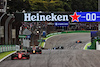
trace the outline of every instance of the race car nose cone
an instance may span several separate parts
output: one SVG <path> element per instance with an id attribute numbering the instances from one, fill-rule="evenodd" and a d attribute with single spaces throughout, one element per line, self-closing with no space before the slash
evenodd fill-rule
<path id="1" fill-rule="evenodd" d="M 22 54 L 19 54 L 18 56 L 19 60 L 22 56 Z"/>

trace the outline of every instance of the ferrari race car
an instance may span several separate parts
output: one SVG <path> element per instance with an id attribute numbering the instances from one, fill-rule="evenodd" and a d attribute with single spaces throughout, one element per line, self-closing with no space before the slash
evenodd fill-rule
<path id="1" fill-rule="evenodd" d="M 64 49 L 64 47 L 62 46 L 57 46 L 59 47 L 55 47 L 52 49 Z"/>
<path id="2" fill-rule="evenodd" d="M 81 43 L 83 42 L 79 40 L 77 41 L 75 42 L 77 43 Z"/>
<path id="3" fill-rule="evenodd" d="M 23 51 L 17 51 L 17 52 L 11 55 L 11 60 L 20 59 L 29 59 L 30 57 L 30 56 L 27 52 Z"/>
<path id="4" fill-rule="evenodd" d="M 34 49 L 30 48 L 28 48 L 27 51 L 27 53 L 34 54 L 42 54 L 42 50 L 39 48 Z"/>

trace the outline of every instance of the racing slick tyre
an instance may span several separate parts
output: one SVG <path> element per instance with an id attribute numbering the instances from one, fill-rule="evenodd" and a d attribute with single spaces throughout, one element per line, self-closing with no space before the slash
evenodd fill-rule
<path id="1" fill-rule="evenodd" d="M 82 43 L 82 41 L 79 42 Z"/>
<path id="2" fill-rule="evenodd" d="M 26 55 L 27 59 L 29 59 L 31 57 L 28 55 Z"/>
<path id="3" fill-rule="evenodd" d="M 11 60 L 14 60 L 12 56 L 11 55 Z"/>
<path id="4" fill-rule="evenodd" d="M 11 55 L 11 60 L 15 60 L 12 58 L 14 58 L 14 54 Z"/>
<path id="5" fill-rule="evenodd" d="M 61 48 L 62 49 L 64 49 L 63 45 Z"/>
<path id="6" fill-rule="evenodd" d="M 43 54 L 41 53 L 43 52 L 39 53 L 39 54 Z"/>

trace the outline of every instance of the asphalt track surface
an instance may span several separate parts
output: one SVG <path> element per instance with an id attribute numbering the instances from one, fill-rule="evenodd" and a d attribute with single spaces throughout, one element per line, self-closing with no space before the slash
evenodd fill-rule
<path id="1" fill-rule="evenodd" d="M 51 38 L 47 40 L 46 44 L 46 48 L 50 48 L 49 49 L 53 47 L 60 46 L 58 45 L 62 45 L 66 48 L 63 50 L 43 50 L 42 54 L 31 54 L 30 60 L 13 60 L 9 59 L 12 57 L 7 58 L 7 59 L 0 63 L 0 67 L 99 67 L 100 65 L 100 51 L 92 50 L 83 50 L 83 46 L 84 47 L 86 43 L 90 41 L 90 34 L 88 33 L 82 33 L 78 34 L 65 34 L 57 36 L 51 37 Z M 77 40 L 81 40 L 84 42 L 80 44 L 76 44 L 75 41 Z"/>

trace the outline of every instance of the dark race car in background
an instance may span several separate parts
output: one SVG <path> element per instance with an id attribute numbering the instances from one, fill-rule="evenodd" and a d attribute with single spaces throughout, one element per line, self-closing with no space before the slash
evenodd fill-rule
<path id="1" fill-rule="evenodd" d="M 36 48 L 35 53 L 38 54 L 42 54 L 42 50 L 38 48 Z"/>
<path id="2" fill-rule="evenodd" d="M 27 53 L 34 54 L 35 54 L 35 51 L 31 48 L 27 48 Z"/>
<path id="3" fill-rule="evenodd" d="M 11 55 L 11 60 L 22 59 L 29 59 L 30 58 L 30 54 L 26 53 L 28 52 L 22 51 L 17 51 L 17 52 Z"/>
<path id="4" fill-rule="evenodd" d="M 62 46 L 57 46 L 59 47 L 55 47 L 52 49 L 64 49 L 64 47 Z"/>

